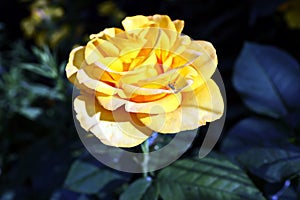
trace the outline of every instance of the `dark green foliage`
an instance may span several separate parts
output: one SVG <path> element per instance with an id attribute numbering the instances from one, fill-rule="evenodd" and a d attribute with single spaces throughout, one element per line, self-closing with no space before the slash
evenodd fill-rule
<path id="1" fill-rule="evenodd" d="M 79 161 L 75 161 L 77 162 L 73 163 L 68 174 L 64 183 L 64 187 L 69 190 L 71 190 L 79 193 L 88 194 L 96 194 L 102 190 L 106 185 L 113 181 L 116 181 L 121 180 L 126 181 L 126 176 L 115 173 L 111 170 L 94 166 L 92 164 L 86 163 Z"/>
<path id="2" fill-rule="evenodd" d="M 149 188 L 151 184 L 151 179 L 149 178 L 141 178 L 132 183 L 128 188 L 126 188 L 125 192 L 121 194 L 120 199 L 121 200 L 137 200 L 142 199 L 143 195 L 150 190 Z M 155 198 L 157 192 L 153 191 L 150 193 L 146 194 L 144 198 L 150 198 L 146 196 L 152 195 L 151 199 L 155 199 L 156 197 Z"/>
<path id="3" fill-rule="evenodd" d="M 274 148 L 253 148 L 246 152 L 241 154 L 238 158 L 243 165 L 248 168 L 251 172 L 267 181 L 272 182 L 278 182 L 293 178 L 299 174 L 300 170 L 300 151 L 289 151 L 284 149 Z"/>
<path id="4" fill-rule="evenodd" d="M 300 70 L 298 62 L 285 52 L 273 47 L 260 45 L 252 43 L 245 43 L 245 44 L 239 57 L 236 62 L 233 79 L 235 87 L 242 97 L 246 105 L 255 112 L 278 118 L 286 117 L 300 108 L 299 102 L 300 96 L 300 84 L 295 84 L 300 82 Z"/>
<path id="5" fill-rule="evenodd" d="M 204 199 L 226 199 L 230 200 L 239 199 L 251 199 L 255 200 L 264 199 L 262 195 L 259 191 L 253 184 L 246 174 L 239 167 L 220 157 L 208 157 L 201 159 L 191 159 L 181 160 L 166 168 L 161 171 L 158 176 L 158 181 L 161 197 L 166 200 L 177 199 L 195 199 L 199 198 Z"/>

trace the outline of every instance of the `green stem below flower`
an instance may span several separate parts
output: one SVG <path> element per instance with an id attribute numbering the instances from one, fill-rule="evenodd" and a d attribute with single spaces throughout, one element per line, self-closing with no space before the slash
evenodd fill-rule
<path id="1" fill-rule="evenodd" d="M 143 161 L 141 165 L 142 165 L 143 173 L 145 178 L 149 177 L 148 176 L 148 171 L 149 155 L 149 140 L 146 140 L 145 142 L 141 144 L 141 146 L 143 153 L 144 157 L 143 155 Z"/>

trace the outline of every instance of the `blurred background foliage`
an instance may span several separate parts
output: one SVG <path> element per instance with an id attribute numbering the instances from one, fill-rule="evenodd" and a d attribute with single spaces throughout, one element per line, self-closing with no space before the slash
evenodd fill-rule
<path id="1" fill-rule="evenodd" d="M 82 199 L 223 199 L 300 199 L 300 148 L 300 74 L 299 70 L 300 50 L 300 0 L 248 0 L 244 1 L 190 0 L 162 0 L 142 1 L 114 0 L 99 1 L 91 0 L 80 1 L 62 0 L 3 0 L 0 4 L 0 190 L 0 200 L 21 199 Z M 203 159 L 197 159 L 197 152 L 205 135 L 205 127 L 201 128 L 193 145 L 180 160 L 166 168 L 152 173 L 146 179 L 140 174 L 128 174 L 115 171 L 104 166 L 93 158 L 83 147 L 73 124 L 71 104 L 72 87 L 65 77 L 64 70 L 70 50 L 75 46 L 84 44 L 88 39 L 89 34 L 96 33 L 108 27 L 120 27 L 123 17 L 140 14 L 145 15 L 157 14 L 168 14 L 173 19 L 185 19 L 185 28 L 183 32 L 195 39 L 212 41 L 217 50 L 220 70 L 225 84 L 228 104 L 226 122 L 221 138 L 211 154 Z M 171 138 L 158 136 L 150 148 L 154 149 L 167 143 Z"/>

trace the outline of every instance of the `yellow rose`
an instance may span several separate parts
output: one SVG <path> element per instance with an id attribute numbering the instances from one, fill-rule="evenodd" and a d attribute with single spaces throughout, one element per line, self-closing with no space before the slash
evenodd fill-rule
<path id="1" fill-rule="evenodd" d="M 81 95 L 75 98 L 74 105 L 76 116 L 82 128 L 91 132 L 105 144 L 120 147 L 132 147 L 142 143 L 151 135 L 153 131 L 163 133 L 175 133 L 185 130 L 191 130 L 221 117 L 224 109 L 224 103 L 218 87 L 211 78 L 217 66 L 217 58 L 215 50 L 211 43 L 204 41 L 194 41 L 187 36 L 181 34 L 185 22 L 181 20 L 172 21 L 167 15 L 142 16 L 126 17 L 122 22 L 124 30 L 116 28 L 109 28 L 97 34 L 92 34 L 86 46 L 81 46 L 72 50 L 66 69 L 67 78 L 80 90 Z"/>

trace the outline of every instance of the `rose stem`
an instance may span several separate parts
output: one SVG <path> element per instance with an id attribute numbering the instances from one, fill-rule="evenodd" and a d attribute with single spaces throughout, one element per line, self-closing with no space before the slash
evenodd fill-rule
<path id="1" fill-rule="evenodd" d="M 148 170 L 149 154 L 149 141 L 148 138 L 143 144 L 142 142 L 141 146 L 143 153 L 143 159 L 142 166 L 144 177 L 147 178 L 148 176 Z"/>

